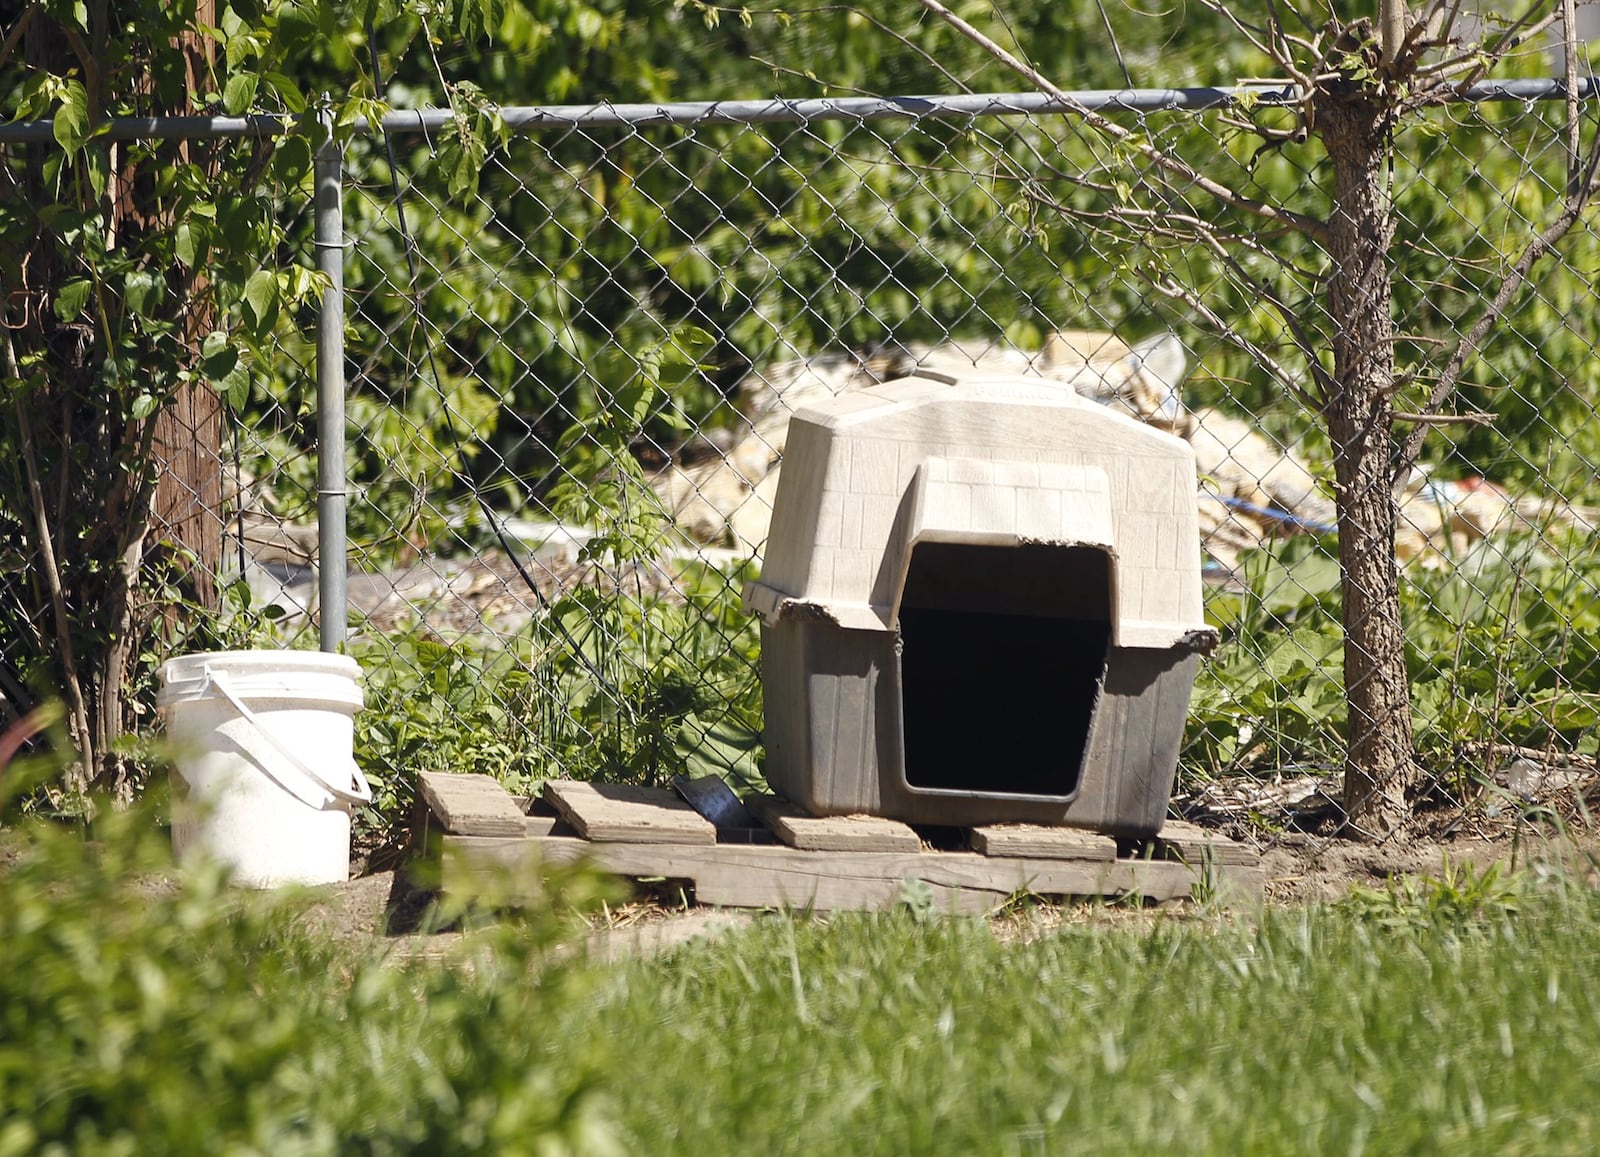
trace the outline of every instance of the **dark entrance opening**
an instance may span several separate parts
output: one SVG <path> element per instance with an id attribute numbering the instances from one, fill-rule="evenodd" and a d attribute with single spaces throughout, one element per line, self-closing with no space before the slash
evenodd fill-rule
<path id="1" fill-rule="evenodd" d="M 924 542 L 914 545 L 899 609 L 901 716 L 906 782 L 915 789 L 1070 799 L 1077 791 L 1092 721 L 1105 674 L 1111 636 L 1111 557 L 1098 548 L 1041 544 L 1001 546 Z"/>

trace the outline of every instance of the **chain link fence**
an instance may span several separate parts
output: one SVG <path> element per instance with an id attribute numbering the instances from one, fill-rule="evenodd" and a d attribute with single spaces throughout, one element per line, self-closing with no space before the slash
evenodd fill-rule
<path id="1" fill-rule="evenodd" d="M 1331 343 L 1321 301 L 1328 260 L 1312 240 L 1255 219 L 1149 166 L 1146 144 L 1253 198 L 1326 219 L 1333 193 L 1317 143 L 1287 138 L 1267 149 L 1235 123 L 1254 94 L 1207 92 L 1074 95 L 1136 136 L 1134 146 L 1028 95 L 397 115 L 346 147 L 343 204 L 348 449 L 348 646 L 368 673 L 359 749 L 392 803 L 419 769 L 487 771 L 519 787 L 554 775 L 660 781 L 680 772 L 760 780 L 762 711 L 757 630 L 740 606 L 740 587 L 759 571 L 789 413 L 798 405 L 925 368 L 1036 374 L 1188 438 L 1197 453 L 1207 614 L 1224 638 L 1196 686 L 1180 779 L 1180 805 L 1277 820 L 1335 797 L 1344 723 L 1331 455 L 1319 422 L 1284 382 L 1314 372 L 1302 351 Z M 1418 748 L 1442 790 L 1460 798 L 1490 783 L 1533 794 L 1593 768 L 1600 686 L 1595 414 L 1600 243 L 1586 220 L 1534 268 L 1464 372 L 1401 487 L 1398 550 Z M 1399 411 L 1422 411 L 1442 358 L 1496 293 L 1505 269 L 1563 206 L 1568 173 L 1561 102 L 1484 98 L 1435 107 L 1400 132 L 1392 173 Z M 225 527 L 257 630 L 284 643 L 311 646 L 318 619 L 314 317 L 303 317 L 232 432 L 234 463 Z M 311 240 L 284 262 L 315 265 Z"/>

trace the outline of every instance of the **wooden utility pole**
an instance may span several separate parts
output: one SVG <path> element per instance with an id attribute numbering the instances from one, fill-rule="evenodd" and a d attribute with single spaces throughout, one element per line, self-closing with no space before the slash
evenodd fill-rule
<path id="1" fill-rule="evenodd" d="M 201 380 L 180 386 L 173 401 L 159 412 L 152 446 L 159 475 L 153 501 L 150 545 L 166 544 L 193 561 L 182 564 L 190 585 L 189 595 L 206 608 L 216 604 L 216 577 L 221 565 L 223 533 L 222 490 L 224 463 L 222 451 L 222 403 L 217 393 Z M 214 89 L 215 40 L 199 32 L 200 25 L 216 26 L 216 0 L 197 0 L 194 25 L 179 36 L 186 65 L 186 102 L 196 107 L 199 96 Z M 196 357 L 215 315 L 208 304 L 193 306 L 183 323 L 183 342 Z M 184 160 L 208 166 L 206 142 L 184 142 L 181 147 Z M 204 279 L 198 275 L 189 290 L 192 300 L 205 287 Z M 139 214 L 136 195 L 128 210 Z M 190 114 L 194 107 L 169 112 Z"/>

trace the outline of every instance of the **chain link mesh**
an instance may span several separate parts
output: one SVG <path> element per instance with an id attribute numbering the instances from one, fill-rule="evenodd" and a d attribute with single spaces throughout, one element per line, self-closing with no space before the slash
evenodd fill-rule
<path id="1" fill-rule="evenodd" d="M 1344 722 L 1331 456 L 1319 419 L 1297 398 L 1330 340 L 1322 301 L 1328 260 L 1311 238 L 1260 220 L 1151 162 L 1148 150 L 1189 161 L 1218 183 L 1316 220 L 1330 213 L 1327 167 L 1315 140 L 1263 148 L 1222 110 L 1112 114 L 1131 142 L 1062 115 L 917 115 L 892 118 L 619 123 L 613 115 L 528 117 L 470 166 L 440 133 L 357 137 L 346 154 L 351 648 L 369 672 L 363 758 L 394 793 L 419 769 L 486 770 L 514 784 L 560 775 L 660 781 L 683 770 L 759 781 L 762 709 L 756 629 L 738 605 L 742 583 L 758 572 L 788 413 L 799 404 L 929 366 L 979 367 L 1051 377 L 1190 439 L 1198 458 L 1208 615 L 1224 638 L 1197 685 L 1179 784 L 1182 805 L 1277 817 L 1335 796 Z M 1402 488 L 1398 554 L 1418 748 L 1445 792 L 1494 782 L 1526 795 L 1594 763 L 1600 685 L 1594 531 L 1597 238 L 1584 220 L 1514 294 L 1464 373 Z M 1434 109 L 1398 137 L 1392 173 L 1399 411 L 1423 412 L 1444 351 L 1474 324 L 1522 248 L 1561 211 L 1567 185 L 1560 104 L 1461 104 Z M 237 424 L 237 497 L 226 512 L 233 550 L 281 638 L 311 630 L 315 617 L 314 345 L 286 337 L 266 385 Z"/>

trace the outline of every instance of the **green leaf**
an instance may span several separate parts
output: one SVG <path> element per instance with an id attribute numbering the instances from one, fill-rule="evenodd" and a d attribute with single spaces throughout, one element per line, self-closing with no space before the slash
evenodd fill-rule
<path id="1" fill-rule="evenodd" d="M 207 379 L 211 381 L 214 387 L 226 379 L 240 367 L 241 359 L 238 349 L 228 341 L 228 335 L 222 331 L 214 331 L 203 340 L 201 350 L 201 369 Z"/>
<path id="2" fill-rule="evenodd" d="M 578 7 L 572 19 L 574 31 L 584 42 L 593 42 L 599 38 L 604 28 L 604 19 L 600 12 L 586 4 Z"/>
<path id="3" fill-rule="evenodd" d="M 632 431 L 642 424 L 648 416 L 656 395 L 655 385 L 643 373 L 636 376 L 615 394 L 614 408 L 619 420 L 627 429 L 630 436 Z"/>
<path id="4" fill-rule="evenodd" d="M 186 268 L 194 268 L 197 258 L 197 247 L 193 227 L 187 222 L 181 222 L 174 231 L 174 257 Z"/>
<path id="5" fill-rule="evenodd" d="M 293 79 L 281 72 L 269 72 L 262 74 L 262 78 L 272 92 L 276 93 L 286 109 L 291 113 L 298 114 L 305 111 L 308 106 L 305 97 Z"/>
<path id="6" fill-rule="evenodd" d="M 236 411 L 242 409 L 248 401 L 251 381 L 249 372 L 241 360 L 222 377 L 211 382 L 212 388 L 225 399 L 228 405 Z"/>
<path id="7" fill-rule="evenodd" d="M 68 79 L 62 87 L 59 104 L 53 117 L 52 132 L 57 143 L 64 151 L 71 153 L 81 147 L 88 134 L 88 96 L 83 84 L 75 79 Z"/>
<path id="8" fill-rule="evenodd" d="M 161 278 L 152 272 L 140 270 L 129 273 L 124 281 L 124 298 L 129 309 L 140 317 L 152 318 L 163 297 L 164 285 Z"/>
<path id="9" fill-rule="evenodd" d="M 281 138 L 274 151 L 272 165 L 278 179 L 285 182 L 298 182 L 313 170 L 314 156 L 310 141 L 304 136 L 296 134 Z"/>
<path id="10" fill-rule="evenodd" d="M 76 279 L 63 285 L 58 291 L 54 305 L 54 312 L 57 318 L 64 322 L 70 322 L 76 320 L 86 307 L 92 286 L 88 279 Z"/>
<path id="11" fill-rule="evenodd" d="M 110 159 L 107 151 L 98 149 L 86 151 L 83 158 L 85 170 L 92 190 L 97 200 L 105 197 L 110 184 Z"/>
<path id="12" fill-rule="evenodd" d="M 216 330 L 207 335 L 201 346 L 201 368 L 211 388 L 226 400 L 229 406 L 237 410 L 248 401 L 250 376 L 238 348 L 231 342 L 226 331 Z"/>
<path id="13" fill-rule="evenodd" d="M 131 415 L 134 420 L 144 420 L 154 413 L 158 407 L 158 400 L 152 395 L 148 393 L 141 393 L 135 399 L 131 408 Z"/>
<path id="14" fill-rule="evenodd" d="M 224 87 L 223 102 L 225 111 L 231 115 L 242 115 L 250 109 L 254 101 L 259 83 L 259 76 L 252 72 L 240 72 L 230 76 Z"/>
<path id="15" fill-rule="evenodd" d="M 675 328 L 660 350 L 659 372 L 661 381 L 666 384 L 679 384 L 705 367 L 705 358 L 715 346 L 717 340 L 710 334 L 697 326 L 686 325 Z"/>
<path id="16" fill-rule="evenodd" d="M 476 124 L 458 119 L 443 134 L 439 160 L 447 172 L 449 192 L 453 198 L 464 198 L 476 192 L 479 175 L 487 159 L 488 147 L 485 137 Z"/>
<path id="17" fill-rule="evenodd" d="M 278 304 L 278 288 L 276 274 L 266 270 L 257 270 L 248 278 L 244 292 L 244 301 L 247 322 L 256 333 L 264 333 L 276 319 Z"/>

